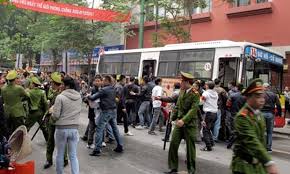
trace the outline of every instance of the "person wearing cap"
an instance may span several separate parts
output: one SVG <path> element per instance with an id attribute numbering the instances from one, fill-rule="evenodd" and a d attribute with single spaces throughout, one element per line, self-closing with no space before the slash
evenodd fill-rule
<path id="1" fill-rule="evenodd" d="M 45 91 L 40 88 L 41 84 L 37 77 L 33 76 L 35 77 L 31 77 L 30 82 L 31 80 L 31 88 L 28 93 L 29 95 L 30 100 L 29 105 L 29 114 L 26 122 L 26 126 L 28 130 L 29 131 L 32 126 L 37 122 L 41 127 L 42 132 L 46 141 L 48 140 L 48 133 L 45 124 L 41 124 L 42 120 L 42 118 L 48 109 L 48 104 L 46 96 Z"/>
<path id="2" fill-rule="evenodd" d="M 22 101 L 30 99 L 28 95 L 23 87 L 15 84 L 18 76 L 16 70 L 12 70 L 7 74 L 6 79 L 8 82 L 6 85 L 1 88 L 1 94 L 3 99 L 4 105 L 5 116 L 7 117 L 8 121 L 8 126 L 10 135 L 20 126 L 25 124 L 25 120 L 27 116 L 27 113 L 23 105 Z"/>
<path id="3" fill-rule="evenodd" d="M 197 91 L 192 87 L 193 83 L 193 76 L 187 73 L 181 72 L 181 90 L 179 94 L 178 100 L 174 110 L 172 111 L 171 120 L 176 122 L 176 126 L 172 133 L 172 137 L 169 150 L 168 163 L 170 171 L 164 173 L 171 174 L 177 174 L 178 170 L 178 151 L 181 140 L 185 138 L 187 149 L 186 147 L 187 153 L 187 169 L 189 174 L 192 174 L 196 172 L 196 163 L 195 165 L 196 158 L 195 139 L 197 127 L 198 112 L 199 99 L 200 97 Z"/>
<path id="4" fill-rule="evenodd" d="M 271 91 L 270 86 L 268 83 L 264 83 L 263 85 L 265 89 L 265 104 L 263 108 L 261 110 L 263 113 L 264 118 L 265 118 L 267 138 L 266 140 L 267 144 L 267 150 L 268 152 L 272 152 L 272 136 L 273 132 L 274 124 L 275 108 L 277 108 L 278 113 L 277 111 L 278 116 L 281 116 L 282 112 L 280 101 L 278 95 Z"/>
<path id="5" fill-rule="evenodd" d="M 46 149 L 46 162 L 44 165 L 44 169 L 46 169 L 50 168 L 53 164 L 53 154 L 55 146 L 54 133 L 55 135 L 55 125 L 54 125 L 52 120 L 51 120 L 47 123 L 48 137 Z M 61 75 L 57 72 L 55 72 L 50 75 L 51 81 L 51 87 L 48 93 L 48 99 L 50 104 L 49 105 L 50 107 L 54 105 L 56 97 L 61 93 L 62 89 L 62 79 Z M 68 165 L 68 160 L 67 153 L 66 151 L 64 158 L 64 164 L 65 166 Z"/>
<path id="6" fill-rule="evenodd" d="M 267 174 L 265 173 L 274 174 L 279 174 L 278 170 L 274 162 L 268 152 L 267 152 L 265 140 L 265 121 L 261 111 L 265 103 L 265 93 L 263 85 L 263 81 L 260 79 L 254 79 L 245 90 L 242 94 L 246 97 L 246 103 L 236 116 L 234 123 L 237 138 L 236 138 L 233 152 L 234 152 L 231 164 L 231 169 L 233 174 Z"/>

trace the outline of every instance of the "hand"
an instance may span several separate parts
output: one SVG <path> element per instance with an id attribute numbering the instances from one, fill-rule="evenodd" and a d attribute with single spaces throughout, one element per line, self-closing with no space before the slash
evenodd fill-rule
<path id="1" fill-rule="evenodd" d="M 161 100 L 161 97 L 159 96 L 154 98 L 156 99 L 154 100 Z"/>
<path id="2" fill-rule="evenodd" d="M 122 110 L 125 114 L 127 112 L 126 109 L 122 109 Z"/>
<path id="3" fill-rule="evenodd" d="M 130 95 L 136 95 L 136 93 L 135 93 L 131 91 L 130 90 Z"/>
<path id="4" fill-rule="evenodd" d="M 184 125 L 184 121 L 182 120 L 178 120 L 177 119 L 176 124 L 178 127 L 183 127 Z"/>
<path id="5" fill-rule="evenodd" d="M 52 114 L 53 110 L 53 106 L 51 106 L 50 110 L 49 108 L 49 113 Z"/>
<path id="6" fill-rule="evenodd" d="M 203 127 L 206 127 L 206 122 L 204 121 L 202 121 L 201 124 Z"/>
<path id="7" fill-rule="evenodd" d="M 274 163 L 273 165 L 268 166 L 266 169 L 268 174 L 279 174 L 277 167 Z"/>

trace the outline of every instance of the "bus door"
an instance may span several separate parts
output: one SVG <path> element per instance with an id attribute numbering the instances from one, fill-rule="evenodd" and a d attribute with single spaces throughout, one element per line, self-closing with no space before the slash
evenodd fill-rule
<path id="1" fill-rule="evenodd" d="M 141 69 L 139 76 L 140 74 L 140 77 L 148 76 L 149 77 L 156 76 L 157 72 L 157 64 L 159 57 L 159 52 L 150 52 L 148 53 L 144 52 L 146 53 L 142 53 L 141 58 L 141 64 L 140 71 Z"/>
<path id="2" fill-rule="evenodd" d="M 219 72 L 218 77 L 221 81 L 221 85 L 224 87 L 228 87 L 226 86 L 231 82 L 236 82 L 238 81 L 239 63 L 238 58 L 234 58 L 230 57 L 232 58 L 219 58 Z"/>

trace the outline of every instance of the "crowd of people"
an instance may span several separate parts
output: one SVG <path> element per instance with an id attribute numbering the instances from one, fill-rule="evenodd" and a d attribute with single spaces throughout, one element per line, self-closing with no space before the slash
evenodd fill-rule
<path id="1" fill-rule="evenodd" d="M 246 155 L 245 149 L 240 147 L 244 145 L 241 136 L 245 136 L 235 122 L 239 116 L 258 115 L 262 112 L 265 120 L 267 137 L 265 151 L 261 145 L 261 139 L 255 139 L 247 140 L 258 146 L 252 151 L 262 153 L 263 157 L 256 157 L 257 153 L 251 155 L 266 166 L 273 166 L 270 157 L 263 152 L 272 152 L 272 137 L 275 108 L 279 111 L 277 115 L 281 115 L 281 107 L 278 96 L 271 91 L 270 85 L 266 83 L 262 84 L 264 104 L 255 108 L 255 101 L 252 97 L 262 90 L 257 82 L 245 89 L 242 84 L 229 83 L 225 89 L 219 79 L 207 82 L 193 78 L 192 74 L 181 72 L 180 82 L 174 84 L 174 89 L 170 93 L 162 87 L 162 78 L 144 76 L 140 81 L 134 77 L 127 77 L 123 75 L 97 75 L 92 78 L 85 74 L 80 76 L 68 75 L 64 72 L 40 73 L 19 72 L 12 70 L 1 75 L 0 83 L 1 91 L 0 109 L 1 115 L 1 122 L 6 123 L 1 129 L 1 135 L 7 139 L 19 126 L 25 125 L 29 131 L 34 124 L 38 121 L 47 144 L 45 170 L 53 165 L 53 153 L 55 145 L 57 149 L 56 166 L 57 174 L 62 174 L 64 169 L 70 159 L 72 174 L 79 174 L 79 167 L 77 152 L 79 119 L 83 102 L 88 106 L 88 124 L 85 134 L 80 138 L 87 142 L 87 148 L 92 149 L 91 156 L 101 156 L 102 148 L 106 147 L 106 143 L 116 143 L 115 153 L 120 153 L 124 152 L 124 143 L 118 125 L 124 125 L 124 136 L 133 136 L 129 129 L 147 130 L 149 135 L 157 135 L 156 126 L 159 132 L 165 132 L 164 127 L 166 123 L 174 121 L 175 123 L 170 142 L 168 165 L 171 171 L 167 173 L 176 173 L 178 169 L 178 148 L 181 140 L 185 139 L 187 147 L 187 168 L 189 173 L 195 173 L 196 169 L 195 162 L 195 143 L 204 141 L 204 146 L 201 151 L 213 151 L 215 144 L 221 141 L 227 142 L 230 149 L 233 143 L 239 144 L 234 149 L 244 151 L 234 155 L 232 167 L 234 173 L 248 173 L 239 167 L 245 156 L 240 157 L 241 153 Z M 247 170 L 251 170 L 252 162 L 248 162 Z M 253 107 L 250 103 L 251 98 L 254 102 Z M 289 92 L 284 95 L 290 96 Z M 242 125 L 244 120 L 240 119 Z"/>

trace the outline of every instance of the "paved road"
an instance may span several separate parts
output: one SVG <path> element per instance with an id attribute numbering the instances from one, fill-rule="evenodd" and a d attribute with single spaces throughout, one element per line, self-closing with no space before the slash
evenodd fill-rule
<path id="1" fill-rule="evenodd" d="M 163 135 L 162 133 L 156 136 L 152 136 L 147 134 L 146 130 L 142 130 L 142 131 L 131 128 L 131 130 L 136 135 L 132 137 L 124 137 L 125 147 L 125 152 L 122 154 L 117 154 L 111 151 L 114 149 L 114 145 L 110 145 L 104 149 L 104 154 L 100 157 L 91 157 L 88 155 L 90 151 L 84 146 L 86 146 L 85 142 L 80 141 L 78 149 L 78 153 L 80 164 L 80 174 L 135 174 L 139 173 L 144 174 L 160 174 L 167 170 L 167 151 L 162 151 L 162 143 L 160 140 Z M 230 150 L 226 150 L 222 144 L 219 144 L 215 147 L 214 152 L 201 152 L 199 149 L 201 145 L 197 145 L 197 173 L 204 174 L 226 174 L 230 173 L 229 166 L 232 153 Z M 27 160 L 31 159 L 36 161 L 36 174 L 51 174 L 55 173 L 55 167 L 48 170 L 43 170 L 42 167 L 45 161 L 45 142 L 41 133 L 38 133 L 33 145 L 33 154 L 26 159 Z M 289 163 L 287 159 L 279 158 L 274 159 L 279 163 L 279 167 L 282 171 L 281 174 L 288 174 L 289 168 Z M 184 171 L 186 169 L 185 164 L 185 146 L 183 143 L 180 148 L 180 170 Z M 87 121 L 86 112 L 84 109 L 82 113 L 80 133 L 82 135 Z M 69 174 L 70 167 L 67 167 L 65 173 Z M 123 131 L 122 126 L 119 131 Z M 32 128 L 31 133 L 32 134 L 34 130 Z"/>

